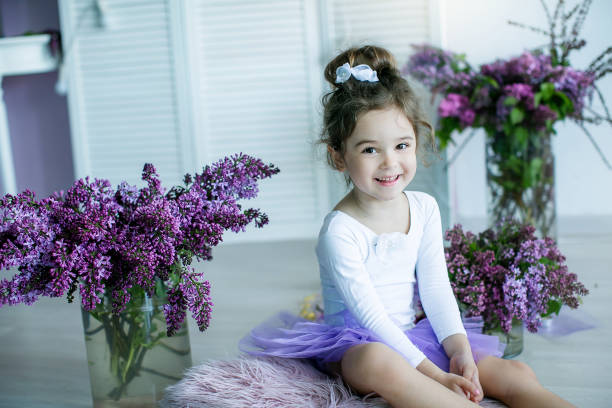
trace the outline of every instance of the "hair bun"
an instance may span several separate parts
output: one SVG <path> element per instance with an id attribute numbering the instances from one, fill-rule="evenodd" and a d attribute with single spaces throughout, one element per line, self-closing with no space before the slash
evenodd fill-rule
<path id="1" fill-rule="evenodd" d="M 380 78 L 390 74 L 394 75 L 398 75 L 397 64 L 392 54 L 386 50 L 380 47 L 368 45 L 358 48 L 354 47 L 347 50 L 340 54 L 327 65 L 324 71 L 325 78 L 333 87 L 338 88 L 341 84 L 336 84 L 336 72 L 337 68 L 348 62 L 351 67 L 363 64 L 370 66 L 377 73 Z"/>

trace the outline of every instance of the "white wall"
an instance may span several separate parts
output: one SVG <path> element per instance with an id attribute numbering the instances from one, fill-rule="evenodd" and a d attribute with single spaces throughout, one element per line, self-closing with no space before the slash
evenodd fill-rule
<path id="1" fill-rule="evenodd" d="M 497 59 L 518 55 L 525 49 L 548 43 L 547 37 L 507 24 L 507 19 L 547 28 L 546 15 L 538 0 L 440 0 L 442 7 L 443 44 L 447 49 L 467 55 L 468 62 L 474 67 Z M 587 138 L 575 124 L 569 122 L 558 125 L 554 143 L 556 170 L 556 191 L 557 213 L 560 218 L 579 215 L 602 216 L 609 220 L 612 216 L 612 171 L 608 170 Z M 450 200 L 456 219 L 481 218 L 486 217 L 486 189 L 484 163 L 484 135 L 480 133 L 474 137 L 450 169 Z M 593 58 L 610 45 L 612 36 L 610 21 L 612 14 L 612 0 L 594 0 L 581 33 L 588 44 L 573 56 L 572 63 L 576 68 L 586 68 Z M 588 127 L 607 158 L 612 162 L 612 127 L 608 125 Z M 598 83 L 612 109 L 612 75 Z M 555 6 L 551 0 L 545 0 L 549 7 Z M 463 140 L 469 132 L 465 132 L 458 140 Z M 569 0 L 567 4 L 572 5 L 576 2 Z"/>

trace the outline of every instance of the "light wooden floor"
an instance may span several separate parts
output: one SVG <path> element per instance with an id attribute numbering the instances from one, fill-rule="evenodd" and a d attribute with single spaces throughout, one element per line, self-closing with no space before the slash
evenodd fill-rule
<path id="1" fill-rule="evenodd" d="M 215 306 L 212 325 L 206 333 L 200 333 L 190 319 L 190 337 L 194 365 L 211 358 L 229 357 L 237 354 L 237 341 L 253 326 L 279 309 L 297 310 L 299 299 L 318 290 L 318 274 L 313 251 L 314 241 L 296 241 L 270 244 L 244 244 L 218 247 L 214 252 L 215 260 L 200 266 L 212 283 Z M 612 321 L 609 316 L 612 305 L 612 229 L 599 232 L 566 233 L 560 237 L 560 247 L 567 257 L 569 267 L 591 291 L 580 311 L 571 317 L 597 322 L 597 328 L 555 338 L 526 333 L 525 350 L 518 358 L 532 366 L 544 385 L 580 407 L 601 408 L 612 407 Z M 80 312 L 76 304 L 70 305 L 60 299 L 43 299 L 32 306 L 0 307 L 0 407 L 90 407 L 91 401 Z"/>

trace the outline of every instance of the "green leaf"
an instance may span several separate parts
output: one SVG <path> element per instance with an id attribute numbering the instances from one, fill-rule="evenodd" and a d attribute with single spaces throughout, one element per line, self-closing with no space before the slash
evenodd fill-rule
<path id="1" fill-rule="evenodd" d="M 548 102 L 548 107 L 557 114 L 557 117 L 559 120 L 564 118 L 565 117 L 562 111 L 561 107 L 559 103 L 553 99 Z"/>
<path id="2" fill-rule="evenodd" d="M 509 96 L 504 99 L 504 105 L 507 106 L 513 106 L 517 104 L 518 103 L 518 99 L 512 96 Z"/>
<path id="3" fill-rule="evenodd" d="M 517 188 L 517 184 L 513 181 L 512 180 L 508 180 L 500 179 L 498 184 L 500 184 L 505 190 L 509 191 L 513 191 Z"/>
<path id="4" fill-rule="evenodd" d="M 540 174 L 542 167 L 543 163 L 543 159 L 539 157 L 533 159 L 530 163 L 530 171 L 535 174 Z"/>
<path id="5" fill-rule="evenodd" d="M 161 297 L 163 297 L 164 296 L 166 292 L 164 288 L 163 281 L 162 283 L 161 279 L 156 279 L 155 286 L 155 295 Z"/>
<path id="6" fill-rule="evenodd" d="M 523 110 L 520 108 L 516 107 L 515 106 L 510 113 L 510 119 L 512 124 L 515 125 L 523 121 L 525 114 Z"/>
<path id="7" fill-rule="evenodd" d="M 557 316 L 558 315 L 561 309 L 563 304 L 561 301 L 557 300 L 549 300 L 547 306 L 547 311 L 543 316 L 543 317 L 547 317 L 553 314 L 554 312 Z"/>
<path id="8" fill-rule="evenodd" d="M 493 78 L 488 76 L 484 76 L 483 79 L 484 81 L 496 89 L 499 89 L 500 87 L 496 80 Z"/>
<path id="9" fill-rule="evenodd" d="M 452 134 L 454 130 L 462 131 L 459 119 L 454 117 L 445 117 L 441 119 L 440 118 L 439 127 L 436 133 L 436 138 L 438 139 L 440 150 L 444 150 L 452 140 Z"/>
<path id="10" fill-rule="evenodd" d="M 523 183 L 523 187 L 528 188 L 536 184 L 537 180 L 540 178 L 543 161 L 541 158 L 534 158 L 529 164 L 528 172 L 524 173 Z"/>
<path id="11" fill-rule="evenodd" d="M 507 136 L 510 136 L 513 132 L 513 127 L 507 122 L 506 121 L 503 125 L 504 134 Z"/>
<path id="12" fill-rule="evenodd" d="M 447 146 L 450 141 L 452 141 L 451 137 L 449 133 L 441 130 L 440 130 L 436 132 L 436 136 L 439 142 L 439 148 L 440 150 L 444 150 Z"/>
<path id="13" fill-rule="evenodd" d="M 541 257 L 539 261 L 539 263 L 550 266 L 556 266 L 557 264 L 556 262 L 551 259 L 547 257 Z"/>
<path id="14" fill-rule="evenodd" d="M 555 93 L 555 97 L 559 98 L 561 100 L 560 109 L 564 117 L 568 114 L 573 112 L 574 108 L 573 102 L 569 99 L 569 97 L 562 92 L 558 91 L 556 92 Z"/>
<path id="15" fill-rule="evenodd" d="M 542 97 L 542 93 L 540 92 L 536 92 L 534 96 L 534 104 L 535 108 L 539 107 Z"/>
<path id="16" fill-rule="evenodd" d="M 515 146 L 520 150 L 524 150 L 527 146 L 529 135 L 529 133 L 525 127 L 520 126 L 515 128 L 514 133 L 513 132 L 515 139 Z"/>
<path id="17" fill-rule="evenodd" d="M 550 99 L 553 95 L 555 91 L 554 83 L 546 82 L 540 85 L 540 90 L 542 94 L 542 97 L 545 101 Z"/>
<path id="18" fill-rule="evenodd" d="M 523 160 L 515 156 L 511 156 L 506 159 L 506 168 L 511 170 L 513 173 L 518 175 L 522 173 L 523 167 Z"/>

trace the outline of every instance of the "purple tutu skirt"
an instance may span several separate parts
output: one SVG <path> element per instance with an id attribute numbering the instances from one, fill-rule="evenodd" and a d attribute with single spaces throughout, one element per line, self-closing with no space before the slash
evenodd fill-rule
<path id="1" fill-rule="evenodd" d="M 313 359 L 318 366 L 323 367 L 328 363 L 340 361 L 347 350 L 356 345 L 373 342 L 383 342 L 376 335 L 366 328 L 360 327 L 346 317 L 347 326 L 333 326 L 320 322 L 312 322 L 286 312 L 280 312 L 273 318 L 259 325 L 240 341 L 240 350 L 254 356 L 270 356 L 290 358 Z M 406 336 L 435 364 L 444 371 L 449 372 L 449 360 L 442 345 L 438 341 L 428 319 L 422 319 L 412 328 L 405 331 Z M 476 362 L 489 355 L 501 358 L 505 346 L 497 336 L 482 335 L 483 322 L 481 318 L 467 318 L 462 321 Z"/>

